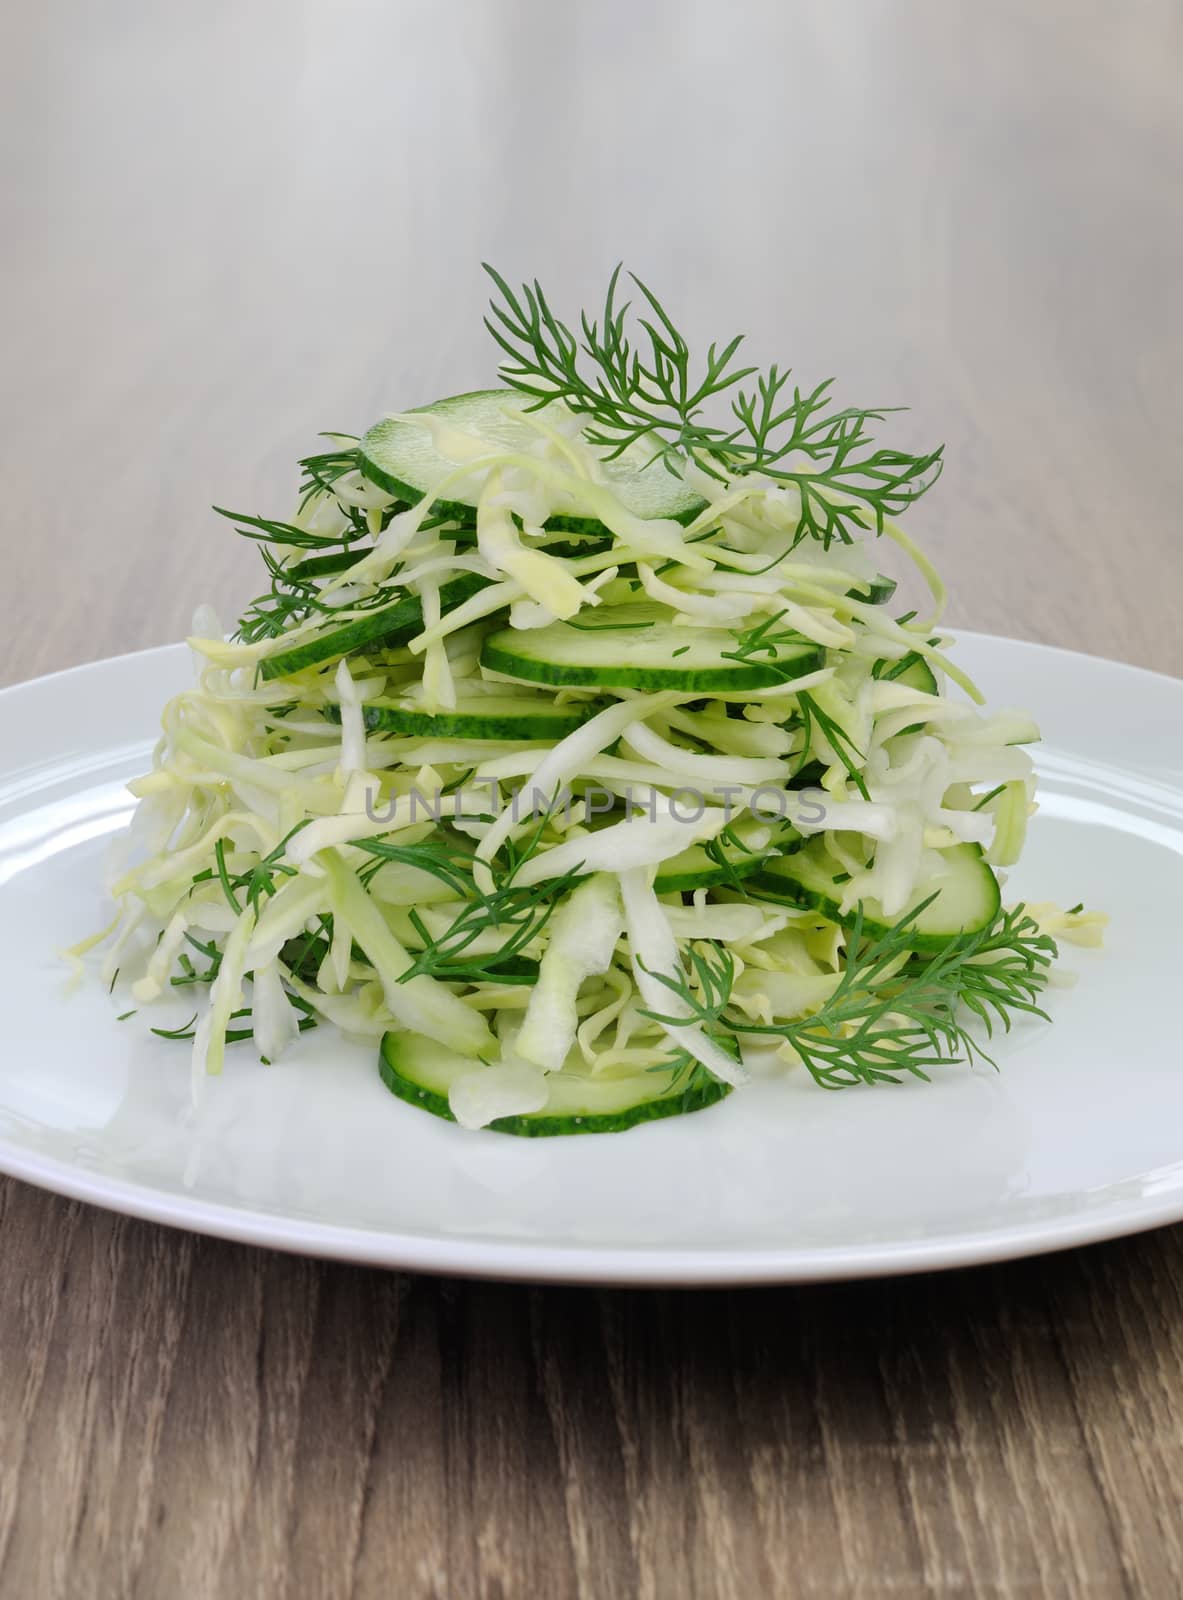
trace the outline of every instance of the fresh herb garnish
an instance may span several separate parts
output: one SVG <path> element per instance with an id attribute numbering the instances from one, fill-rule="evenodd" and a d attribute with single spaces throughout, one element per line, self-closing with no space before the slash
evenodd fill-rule
<path id="1" fill-rule="evenodd" d="M 520 887 L 513 881 L 523 865 L 536 854 L 547 822 L 544 815 L 525 839 L 507 848 L 508 866 L 495 868 L 493 891 L 484 893 L 473 879 L 472 856 L 457 847 L 429 842 L 402 846 L 381 838 L 355 840 L 354 846 L 375 858 L 358 874 L 367 888 L 386 862 L 411 866 L 429 874 L 455 894 L 458 903 L 455 918 L 440 935 L 432 935 L 418 909 L 409 909 L 408 917 L 423 945 L 399 979 L 404 983 L 421 974 L 451 982 L 518 981 L 513 975 L 524 948 L 537 938 L 566 892 L 581 876 L 580 868 L 530 887 Z M 492 933 L 499 941 L 493 950 L 475 954 L 470 947 Z M 453 902 L 444 902 L 439 909 L 450 910 Z"/>
<path id="2" fill-rule="evenodd" d="M 755 473 L 797 488 L 802 507 L 793 545 L 811 536 L 827 548 L 835 539 L 850 543 L 857 531 L 882 526 L 927 491 L 940 473 L 943 446 L 919 455 L 874 445 L 867 427 L 886 416 L 886 409 L 832 408 L 829 379 L 806 391 L 790 385 L 791 371 L 774 364 L 765 371 L 736 363 L 744 335 L 709 345 L 703 365 L 695 369 L 688 343 L 654 293 L 636 275 L 629 274 L 642 302 L 630 321 L 631 301 L 619 299 L 621 265 L 612 273 L 600 315 L 580 314 L 577 334 L 557 316 L 537 279 L 515 292 L 499 271 L 484 265 L 497 290 L 485 325 L 506 356 L 500 369 L 504 381 L 542 406 L 557 398 L 588 419 L 585 435 L 612 459 L 640 444 L 677 473 L 690 461 L 722 482 Z M 707 420 L 707 404 L 724 396 L 730 400 L 731 422 L 725 427 Z M 736 388 L 751 377 L 753 388 Z"/>
<path id="3" fill-rule="evenodd" d="M 927 1069 L 961 1060 L 995 1063 L 962 1014 L 966 1011 L 982 1025 L 988 1039 L 999 1025 L 1008 1032 L 1017 1013 L 1047 1018 L 1037 1002 L 1058 949 L 1022 905 L 1003 912 L 989 928 L 953 939 L 936 956 L 920 956 L 913 950 L 913 924 L 932 896 L 875 938 L 865 936 L 861 904 L 845 936 L 845 963 L 836 989 L 813 1016 L 772 1024 L 753 1022 L 730 1006 L 736 966 L 731 953 L 720 945 L 692 948 L 690 978 L 656 974 L 709 1034 L 724 1029 L 738 1036 L 788 1044 L 821 1087 L 836 1089 L 859 1084 L 898 1083 L 904 1074 L 927 1080 Z M 645 1012 L 656 1021 L 677 1022 L 686 1019 Z"/>

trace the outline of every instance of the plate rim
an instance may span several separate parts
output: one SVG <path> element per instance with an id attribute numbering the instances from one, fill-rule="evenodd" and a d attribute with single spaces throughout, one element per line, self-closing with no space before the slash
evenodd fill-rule
<path id="1" fill-rule="evenodd" d="M 465 1278 L 610 1287 L 715 1288 L 819 1283 L 914 1275 L 1015 1261 L 1131 1236 L 1183 1220 L 1183 1182 L 1172 1194 L 1114 1205 L 1101 1213 L 903 1243 L 774 1248 L 743 1251 L 611 1246 L 520 1244 L 402 1233 L 310 1221 L 249 1208 L 188 1199 L 149 1186 L 92 1174 L 82 1167 L 24 1150 L 0 1137 L 0 1173 L 71 1201 L 87 1202 L 107 1212 L 213 1238 L 315 1258 L 385 1269 Z"/>
<path id="2" fill-rule="evenodd" d="M 1117 1239 L 1183 1220 L 1183 1161 L 1179 1162 L 1180 1181 L 1171 1191 L 1110 1201 L 1104 1209 L 907 1241 L 751 1249 L 595 1246 L 574 1243 L 516 1243 L 350 1226 L 196 1198 L 105 1174 L 39 1152 L 0 1134 L 0 1173 L 72 1201 L 86 1202 L 112 1213 L 226 1241 L 386 1269 L 499 1280 L 633 1287 L 717 1287 L 822 1282 L 912 1274 L 999 1263 Z M 175 641 L 81 663 L 0 688 L 0 704 L 60 680 L 154 657 L 176 657 L 187 646 Z M 1183 678 L 1127 662 L 1028 639 L 954 628 L 955 637 L 996 645 L 1021 647 L 1142 675 L 1183 690 Z"/>

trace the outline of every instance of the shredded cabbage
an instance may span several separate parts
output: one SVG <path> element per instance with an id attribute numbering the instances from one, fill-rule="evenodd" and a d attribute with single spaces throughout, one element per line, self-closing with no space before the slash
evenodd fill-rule
<path id="1" fill-rule="evenodd" d="M 799 488 L 750 475 L 731 483 L 689 462 L 684 476 L 706 505 L 687 525 L 630 511 L 580 419 L 555 402 L 520 416 L 533 442 L 511 449 L 426 410 L 401 416 L 427 432 L 442 463 L 432 491 L 410 507 L 362 477 L 351 441 L 338 439 L 337 471 L 313 476 L 290 523 L 272 525 L 273 586 L 229 643 L 207 607 L 194 617 L 195 686 L 167 706 L 152 770 L 131 786 L 141 803 L 109 882 L 118 913 L 110 928 L 72 953 L 107 941 L 106 975 L 122 970 L 139 1005 L 154 1005 L 176 981 L 209 985 L 192 1037 L 195 1077 L 221 1071 L 229 1035 L 252 1037 L 259 1056 L 273 1062 L 319 1019 L 369 1041 L 394 1028 L 422 1034 L 471 1063 L 450 1088 L 451 1113 L 467 1128 L 546 1107 L 549 1077 L 576 1060 L 582 1073 L 700 1071 L 733 1086 L 743 1082 L 742 1031 L 818 1017 L 842 990 L 849 919 L 872 901 L 891 919 L 906 913 L 951 846 L 972 844 L 999 868 L 1017 861 L 1034 804 L 1031 719 L 1022 711 L 980 712 L 980 695 L 933 632 L 945 592 L 927 557 L 889 520 L 880 531 L 921 573 L 937 608 L 931 618 L 897 617 L 863 597 L 882 556 L 875 538 L 791 547 L 803 513 Z M 544 690 L 481 666 L 482 641 L 491 630 L 593 625 L 600 606 L 662 607 L 674 628 L 731 635 L 730 659 L 760 663 L 769 634 L 811 640 L 825 658 L 803 677 L 725 692 L 678 686 L 642 691 L 588 683 Z M 442 717 L 489 697 L 578 710 L 581 722 L 561 740 L 390 732 L 381 715 L 394 701 Z M 752 863 L 820 835 L 837 866 L 838 921 L 808 903 L 782 906 L 761 897 Z M 398 637 L 320 649 L 331 630 L 378 623 L 412 598 L 422 619 Z M 1101 917 L 1035 907 L 1041 928 L 1084 944 L 1099 941 Z M 660 873 L 689 852 L 704 886 L 664 893 Z M 270 657 L 311 645 L 307 665 L 261 677 Z M 743 808 L 772 819 L 745 839 L 731 828 Z M 484 587 L 448 604 L 448 584 L 461 576 Z M 723 974 L 730 983 L 731 1031 L 718 1025 Z M 547 528 L 557 506 L 584 532 Z M 702 801 L 693 816 L 678 801 L 689 791 Z"/>

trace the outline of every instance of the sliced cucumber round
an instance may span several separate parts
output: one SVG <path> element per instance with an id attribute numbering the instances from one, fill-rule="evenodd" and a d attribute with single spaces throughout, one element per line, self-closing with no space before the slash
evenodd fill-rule
<path id="1" fill-rule="evenodd" d="M 848 597 L 866 604 L 877 605 L 884 604 L 895 594 L 897 587 L 896 581 L 882 574 L 876 574 L 873 578 L 860 582 L 846 593 Z"/>
<path id="2" fill-rule="evenodd" d="M 576 560 L 588 556 L 599 554 L 611 548 L 615 541 L 613 536 L 597 533 L 593 535 L 585 534 L 581 535 L 571 534 L 569 530 L 559 529 L 565 536 L 561 538 L 537 544 L 532 543 L 530 547 L 544 550 L 546 554 L 556 558 Z"/>
<path id="3" fill-rule="evenodd" d="M 681 690 L 694 695 L 775 687 L 814 671 L 824 664 L 823 648 L 796 635 L 783 634 L 764 656 L 736 661 L 736 636 L 724 630 L 673 623 L 670 609 L 641 603 L 600 608 L 586 613 L 588 620 L 527 630 L 503 629 L 489 635 L 482 644 L 481 666 L 509 678 L 558 686 Z"/>
<path id="4" fill-rule="evenodd" d="M 912 903 L 917 905 L 935 893 L 936 897 L 911 924 L 909 942 L 919 951 L 936 951 L 957 936 L 990 928 L 1000 911 L 1000 891 L 997 878 L 976 844 L 961 844 L 939 852 L 940 859 L 917 883 Z M 850 925 L 855 914 L 840 912 L 844 881 L 841 869 L 819 837 L 797 852 L 768 860 L 748 882 L 761 895 L 797 907 L 816 910 L 829 920 Z M 899 918 L 888 917 L 874 898 L 863 900 L 863 928 L 868 934 L 884 934 Z"/>
<path id="5" fill-rule="evenodd" d="M 499 1118 L 488 1125 L 492 1131 L 530 1137 L 619 1132 L 647 1121 L 696 1111 L 717 1103 L 730 1092 L 729 1086 L 697 1072 L 687 1087 L 687 1074 L 643 1070 L 620 1076 L 593 1076 L 564 1069 L 548 1078 L 549 1097 L 546 1106 L 536 1112 Z M 379 1060 L 380 1075 L 387 1088 L 401 1099 L 446 1120 L 454 1121 L 447 1094 L 457 1078 L 474 1070 L 474 1064 L 419 1034 L 389 1033 L 383 1037 Z"/>
<path id="6" fill-rule="evenodd" d="M 421 631 L 423 623 L 422 602 L 418 595 L 408 594 L 395 604 L 338 626 L 331 625 L 263 658 L 258 669 L 264 679 L 273 679 L 362 650 L 388 649 L 401 646 Z M 486 586 L 491 580 L 478 574 L 464 572 L 443 585 L 440 590 L 441 613 L 446 613 Z"/>
<path id="7" fill-rule="evenodd" d="M 772 842 L 760 850 L 747 840 L 757 830 L 758 824 L 745 829 L 742 824 L 732 829 L 733 837 L 717 840 L 718 850 L 714 852 L 704 845 L 693 845 L 659 864 L 654 882 L 656 893 L 690 892 L 702 888 L 724 886 L 746 878 L 758 871 L 778 851 L 787 852 L 799 849 L 804 843 L 803 837 L 789 825 L 783 825 Z M 768 832 L 766 825 L 758 830 L 767 838 Z"/>
<path id="8" fill-rule="evenodd" d="M 603 707 L 598 701 L 557 706 L 551 698 L 540 696 L 506 696 L 475 696 L 459 699 L 456 708 L 432 714 L 411 700 L 377 700 L 364 705 L 364 721 L 369 730 L 414 737 L 515 741 L 558 740 L 564 738 Z M 339 723 L 340 708 L 331 704 L 327 709 L 328 720 Z"/>
<path id="9" fill-rule="evenodd" d="M 348 570 L 372 551 L 372 545 L 364 544 L 339 551 L 305 558 L 283 568 L 283 577 L 302 581 L 335 575 Z"/>
<path id="10" fill-rule="evenodd" d="M 883 679 L 896 682 L 909 688 L 935 695 L 939 693 L 939 686 L 935 675 L 928 661 L 916 652 L 910 653 L 891 664 L 879 676 Z M 900 730 L 901 736 L 923 731 L 925 723 L 920 721 Z"/>
<path id="11" fill-rule="evenodd" d="M 430 429 L 403 418 L 383 418 L 366 433 L 359 446 L 360 469 L 367 478 L 398 498 L 415 503 L 461 464 L 437 451 Z M 608 484 L 630 512 L 645 519 L 672 518 L 687 524 L 704 509 L 706 502 L 651 456 L 653 449 L 637 444 L 601 466 Z M 487 440 L 492 450 L 533 453 L 542 435 L 522 415 L 532 403 L 528 397 L 508 389 L 467 393 L 447 398 L 414 411 L 431 413 L 459 432 Z M 577 532 L 605 533 L 601 521 L 582 512 L 575 500 L 558 504 L 546 527 Z M 461 520 L 472 519 L 475 500 L 458 487 L 448 491 L 453 498 L 435 502 L 436 513 Z"/>
<path id="12" fill-rule="evenodd" d="M 884 669 L 876 675 L 882 680 L 896 682 L 907 687 L 934 694 L 940 691 L 934 672 L 926 659 L 916 652 L 910 652 L 895 662 L 884 664 Z"/>

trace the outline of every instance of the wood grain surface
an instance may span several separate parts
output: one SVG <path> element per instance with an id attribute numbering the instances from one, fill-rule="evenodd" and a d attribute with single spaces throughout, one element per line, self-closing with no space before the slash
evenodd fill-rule
<path id="1" fill-rule="evenodd" d="M 546 1 L 206 0 L 200 5 L 52 0 L 0 12 L 0 508 L 0 682 L 177 637 L 200 599 L 231 615 L 252 590 L 254 557 L 206 507 L 285 507 L 295 459 L 321 427 L 360 428 L 380 410 L 484 382 L 491 374 L 477 259 L 541 277 L 575 305 L 622 255 L 652 278 L 700 334 L 749 328 L 765 356 L 786 355 L 808 379 L 839 372 L 845 396 L 915 407 L 891 425 L 901 441 L 948 440 L 946 480 L 912 518 L 953 585 L 953 621 L 1182 672 L 1183 332 L 1183 12 L 1176 0 L 998 0 L 986 7 L 941 0 L 615 0 L 576 7 Z M 1176 1595 L 1183 1591 L 1183 1233 L 1179 1229 L 1035 1262 L 920 1280 L 726 1294 L 570 1291 L 399 1278 L 183 1236 L 0 1181 L 0 1594 L 45 1597 L 647 1597 Z"/>

